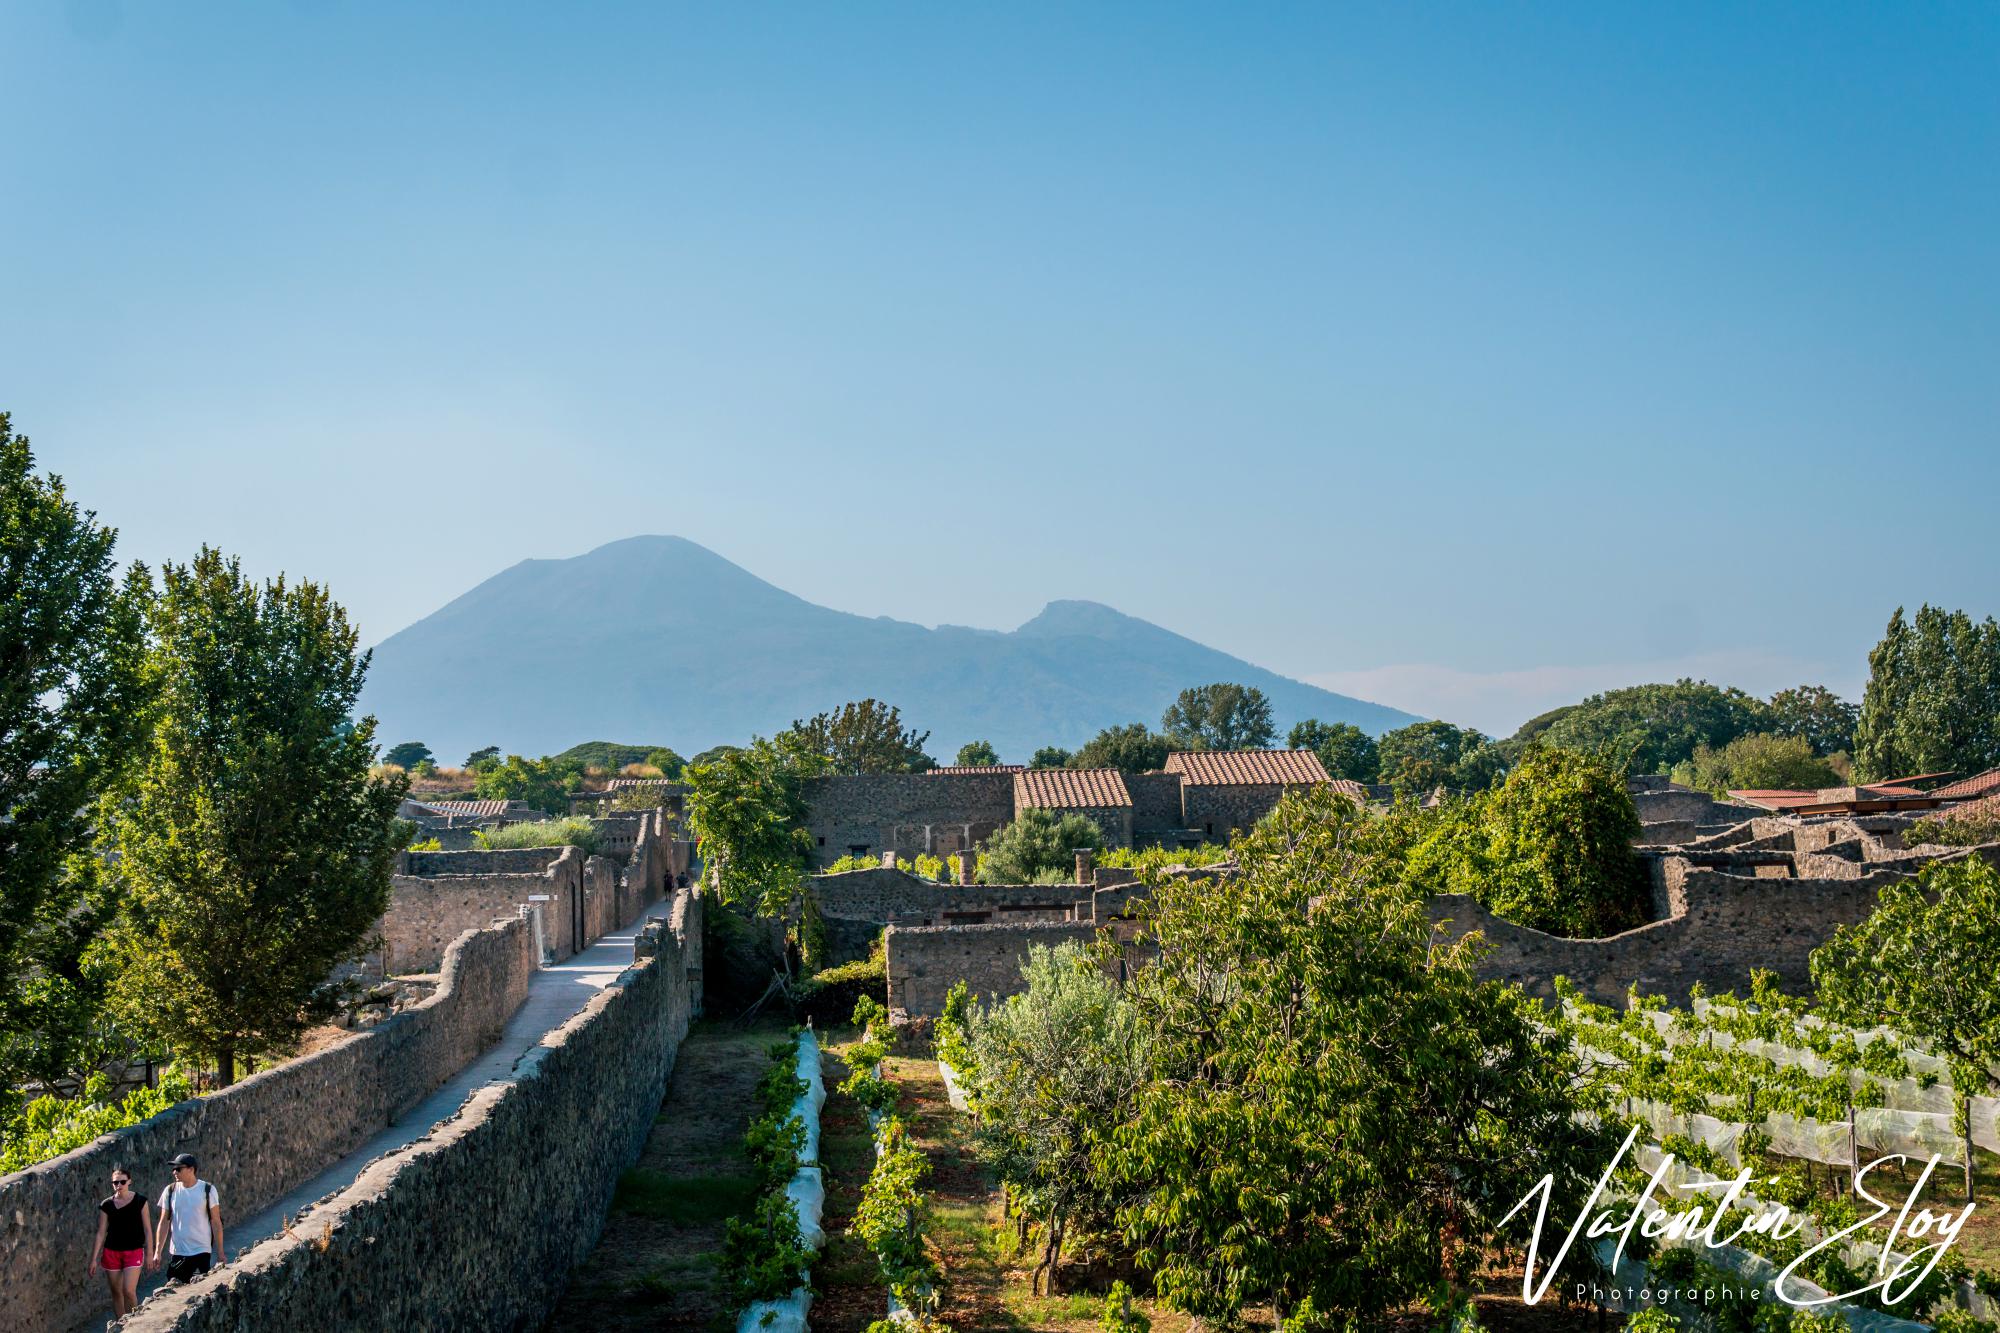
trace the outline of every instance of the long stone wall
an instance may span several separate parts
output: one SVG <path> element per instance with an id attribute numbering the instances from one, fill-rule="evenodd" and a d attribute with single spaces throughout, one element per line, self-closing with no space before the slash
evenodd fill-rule
<path id="1" fill-rule="evenodd" d="M 154 1197 L 167 1181 L 161 1162 L 181 1150 L 198 1154 L 205 1177 L 227 1183 L 229 1216 L 245 1216 L 269 1205 L 405 1113 L 494 1041 L 524 997 L 537 964 L 530 922 L 519 918 L 462 934 L 446 953 L 440 987 L 427 1001 L 322 1051 L 248 1077 L 225 1091 L 181 1103 L 145 1121 L 0 1181 L 0 1329 L 64 1329 L 104 1307 L 103 1281 L 79 1271 L 95 1232 L 98 1204 L 113 1163 L 127 1165 L 140 1192 Z"/>
<path id="2" fill-rule="evenodd" d="M 520 1063 L 512 1079 L 483 1087 L 430 1135 L 369 1165 L 349 1188 L 309 1209 L 286 1235 L 261 1244 L 211 1279 L 158 1295 L 124 1324 L 129 1333 L 238 1333 L 245 1329 L 377 1330 L 533 1329 L 548 1317 L 568 1280 L 600 1235 L 616 1178 L 642 1149 L 699 997 L 702 899 L 686 889 L 676 901 L 669 931 L 651 927 L 641 949 L 654 948 Z"/>
<path id="3" fill-rule="evenodd" d="M 885 851 L 942 855 L 975 845 L 1015 818 L 1013 774 L 887 774 L 815 778 L 805 784 L 809 831 L 814 838 L 816 863 L 825 866 L 852 852 L 873 856 Z"/>

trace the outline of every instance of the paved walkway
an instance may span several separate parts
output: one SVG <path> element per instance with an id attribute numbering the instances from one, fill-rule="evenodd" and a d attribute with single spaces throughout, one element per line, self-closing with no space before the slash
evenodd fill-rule
<path id="1" fill-rule="evenodd" d="M 503 1030 L 501 1038 L 402 1118 L 276 1202 L 246 1219 L 231 1213 L 228 1181 L 215 1181 L 223 1201 L 224 1235 L 232 1264 L 253 1245 L 280 1233 L 284 1219 L 295 1218 L 306 1206 L 350 1185 L 368 1163 L 427 1134 L 435 1124 L 455 1114 L 471 1093 L 492 1082 L 507 1080 L 519 1060 L 537 1046 L 543 1036 L 575 1015 L 596 994 L 633 963 L 635 939 L 646 921 L 666 918 L 673 902 L 671 893 L 629 926 L 606 934 L 585 951 L 534 973 L 527 996 Z M 164 1273 L 143 1279 L 142 1297 L 159 1287 Z M 80 1325 L 78 1329 L 103 1328 L 103 1315 Z"/>

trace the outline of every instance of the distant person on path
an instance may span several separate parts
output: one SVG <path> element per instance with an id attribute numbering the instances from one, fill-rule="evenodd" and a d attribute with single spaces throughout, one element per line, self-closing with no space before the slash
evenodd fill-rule
<path id="1" fill-rule="evenodd" d="M 135 1307 L 142 1268 L 156 1266 L 147 1263 L 147 1252 L 153 1248 L 154 1228 L 150 1205 L 144 1197 L 132 1191 L 130 1173 L 122 1166 L 113 1166 L 111 1173 L 112 1194 L 101 1202 L 96 1241 L 85 1273 L 100 1269 L 111 1292 L 115 1315 L 121 1318 Z"/>
<path id="2" fill-rule="evenodd" d="M 154 1248 L 154 1267 L 158 1268 L 162 1251 L 171 1248 L 166 1267 L 169 1282 L 187 1282 L 226 1262 L 223 1228 L 219 1210 L 219 1195 L 212 1184 L 197 1177 L 197 1158 L 184 1152 L 171 1159 L 175 1180 L 163 1190 L 160 1201 L 162 1218 Z"/>

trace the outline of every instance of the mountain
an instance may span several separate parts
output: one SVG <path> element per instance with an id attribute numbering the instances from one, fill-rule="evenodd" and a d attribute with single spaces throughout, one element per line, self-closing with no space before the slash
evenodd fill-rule
<path id="1" fill-rule="evenodd" d="M 947 763 L 963 742 L 987 738 L 1008 761 L 1023 762 L 1041 744 L 1079 745 L 1105 726 L 1140 720 L 1154 726 L 1182 687 L 1223 680 L 1257 686 L 1271 698 L 1280 732 L 1304 717 L 1353 722 L 1374 734 L 1420 720 L 1411 714 L 1293 681 L 1097 603 L 1059 600 L 1013 632 L 915 624 L 830 610 L 782 591 L 695 543 L 672 536 L 643 536 L 617 541 L 570 560 L 523 560 L 377 645 L 360 707 L 379 718 L 383 742 L 422 739 L 448 764 L 487 744 L 530 756 L 554 752 L 589 736 L 647 736 L 688 756 L 717 743 L 736 742 L 869 695 L 900 706 L 906 724 L 932 731 L 928 751 Z"/>

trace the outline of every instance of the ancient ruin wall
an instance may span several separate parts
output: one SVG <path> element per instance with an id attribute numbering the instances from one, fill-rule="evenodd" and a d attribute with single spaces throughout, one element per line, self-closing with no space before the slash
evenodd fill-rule
<path id="1" fill-rule="evenodd" d="M 450 852 L 406 854 L 417 871 L 392 875 L 392 902 L 379 927 L 386 951 L 385 970 L 401 973 L 429 971 L 436 967 L 449 943 L 465 931 L 517 913 L 517 908 L 539 894 L 548 898 L 542 905 L 547 946 L 561 959 L 578 948 L 577 901 L 583 890 L 584 855 L 574 846 L 494 852 Z"/>
<path id="2" fill-rule="evenodd" d="M 244 1329 L 400 1330 L 531 1329 L 541 1325 L 601 1233 L 617 1175 L 637 1157 L 652 1123 L 699 996 L 702 902 L 683 890 L 656 956 L 643 957 L 521 1062 L 511 1080 L 486 1086 L 428 1136 L 367 1166 L 352 1186 L 310 1208 L 291 1235 L 262 1243 L 213 1278 L 157 1296 L 124 1324 L 129 1333 L 236 1333 Z"/>
<path id="3" fill-rule="evenodd" d="M 112 1164 L 126 1163 L 140 1192 L 155 1198 L 167 1179 L 161 1163 L 177 1151 L 195 1152 L 205 1174 L 227 1191 L 228 1216 L 243 1217 L 267 1206 L 407 1112 L 493 1042 L 523 999 L 537 965 L 530 922 L 518 918 L 461 936 L 447 952 L 440 987 L 427 1001 L 322 1051 L 246 1078 L 225 1091 L 191 1100 L 72 1152 L 0 1179 L 0 1273 L 0 1328 L 63 1329 L 104 1310 L 103 1281 L 78 1271 L 95 1233 L 98 1204 Z M 312 1323 L 271 1327 L 323 1327 Z"/>
<path id="4" fill-rule="evenodd" d="M 992 774 L 891 774 L 827 777 L 808 780 L 803 793 L 808 807 L 807 826 L 815 841 L 814 854 L 820 866 L 830 864 L 858 847 L 865 856 L 889 850 L 940 855 L 976 844 L 1015 818 L 1013 774 Z"/>
<path id="5" fill-rule="evenodd" d="M 1784 988 L 1801 993 L 1810 987 L 1809 958 L 1812 949 L 1830 938 L 1836 925 L 1858 923 L 1873 911 L 1880 886 L 1904 877 L 1891 873 L 1836 880 L 1760 878 L 1682 866 L 1670 857 L 1664 871 L 1685 911 L 1603 939 L 1565 939 L 1499 920 L 1466 895 L 1442 895 L 1429 902 L 1432 918 L 1450 923 L 1456 935 L 1479 930 L 1493 948 L 1481 965 L 1482 974 L 1518 983 L 1535 995 L 1552 996 L 1552 977 L 1564 974 L 1599 1001 L 1620 1005 L 1629 985 L 1682 1002 L 1696 982 L 1714 990 L 1747 988 L 1752 968 L 1773 969 Z"/>
<path id="6" fill-rule="evenodd" d="M 1182 779 L 1179 773 L 1153 772 L 1141 774 L 1125 774 L 1125 782 L 1133 800 L 1132 815 L 1132 831 L 1135 844 L 1143 846 L 1186 828 L 1182 799 Z"/>
<path id="7" fill-rule="evenodd" d="M 1020 968 L 1035 943 L 1052 947 L 1071 939 L 1087 944 L 1097 936 L 1095 923 L 1018 922 L 1001 924 L 890 928 L 887 939 L 889 1007 L 905 1011 L 909 1017 L 934 1017 L 941 1012 L 947 991 L 959 980 L 965 980 L 974 995 L 1012 995 L 1021 989 Z"/>

